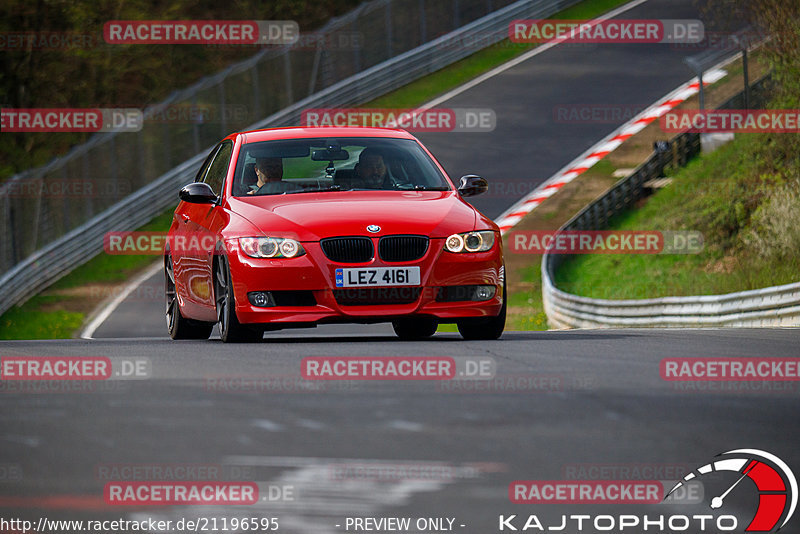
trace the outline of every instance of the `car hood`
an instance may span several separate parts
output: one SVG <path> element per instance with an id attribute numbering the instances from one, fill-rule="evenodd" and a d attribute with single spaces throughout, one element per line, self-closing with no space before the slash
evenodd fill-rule
<path id="1" fill-rule="evenodd" d="M 446 237 L 452 233 L 469 231 L 475 228 L 477 214 L 476 210 L 464 202 L 453 192 L 342 191 L 338 192 L 310 193 L 265 196 L 250 198 L 232 198 L 229 202 L 231 210 L 245 218 L 262 231 L 264 235 L 275 235 L 281 237 L 292 237 L 301 241 L 315 241 L 328 237 L 351 235 L 371 235 L 367 230 L 368 225 L 378 225 L 382 229 L 373 235 L 408 234 L 419 234 L 434 237 Z"/>

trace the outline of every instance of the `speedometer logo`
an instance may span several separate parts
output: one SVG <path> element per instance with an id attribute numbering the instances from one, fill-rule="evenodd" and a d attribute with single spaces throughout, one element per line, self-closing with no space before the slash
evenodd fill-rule
<path id="1" fill-rule="evenodd" d="M 735 482 L 724 491 L 712 499 L 710 505 L 712 509 L 722 508 L 725 504 L 725 499 L 740 486 L 741 482 L 746 478 L 750 479 L 755 485 L 758 491 L 758 507 L 755 515 L 745 532 L 774 532 L 786 525 L 796 509 L 798 498 L 798 486 L 795 476 L 786 464 L 779 458 L 770 453 L 754 449 L 738 449 L 719 454 L 718 460 L 700 467 L 687 475 L 670 490 L 665 499 L 687 482 L 717 472 L 733 472 L 739 474 Z"/>

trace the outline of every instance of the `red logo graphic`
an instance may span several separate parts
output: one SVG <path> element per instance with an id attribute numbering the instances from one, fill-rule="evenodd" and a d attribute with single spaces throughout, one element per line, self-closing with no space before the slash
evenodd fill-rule
<path id="1" fill-rule="evenodd" d="M 715 510 L 722 507 L 726 498 L 746 477 L 754 483 L 758 491 L 758 506 L 755 515 L 745 531 L 750 532 L 776 532 L 786 525 L 796 509 L 798 497 L 797 481 L 793 473 L 781 459 L 770 453 L 754 449 L 738 449 L 719 454 L 714 462 L 701 466 L 687 475 L 670 490 L 665 499 L 689 481 L 714 473 L 734 472 L 740 475 L 728 489 L 711 500 L 710 507 Z"/>

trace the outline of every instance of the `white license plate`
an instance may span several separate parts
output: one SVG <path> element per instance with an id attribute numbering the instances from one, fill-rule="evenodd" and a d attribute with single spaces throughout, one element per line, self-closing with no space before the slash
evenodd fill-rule
<path id="1" fill-rule="evenodd" d="M 417 266 L 409 267 L 386 267 L 364 268 L 339 268 L 335 270 L 335 283 L 336 287 L 376 286 L 416 286 L 420 285 L 420 268 Z"/>

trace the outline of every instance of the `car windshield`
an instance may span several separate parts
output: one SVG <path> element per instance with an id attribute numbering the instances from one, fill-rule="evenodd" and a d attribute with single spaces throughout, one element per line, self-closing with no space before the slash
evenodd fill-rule
<path id="1" fill-rule="evenodd" d="M 416 141 L 408 139 L 343 137 L 282 140 L 249 143 L 242 146 L 237 162 L 233 188 L 233 196 L 292 194 L 311 192 L 334 192 L 359 190 L 381 190 L 412 191 L 429 190 L 448 191 L 452 188 L 432 160 Z"/>

